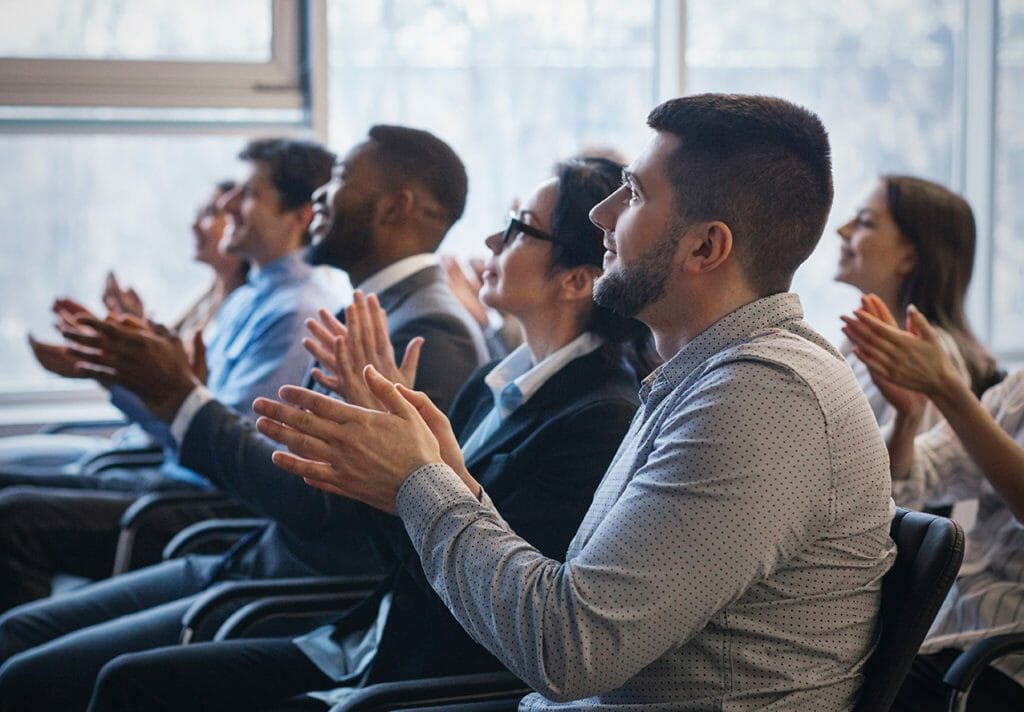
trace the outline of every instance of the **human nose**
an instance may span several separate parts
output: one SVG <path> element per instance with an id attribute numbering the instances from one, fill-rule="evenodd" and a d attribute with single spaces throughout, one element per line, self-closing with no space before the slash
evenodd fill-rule
<path id="1" fill-rule="evenodd" d="M 500 254 L 503 248 L 503 232 L 497 232 L 488 236 L 484 241 L 487 248 L 495 255 Z"/>
<path id="2" fill-rule="evenodd" d="M 224 213 L 235 213 L 240 203 L 241 189 L 240 185 L 222 195 L 217 201 L 216 208 Z"/>
<path id="3" fill-rule="evenodd" d="M 589 213 L 589 218 L 594 225 L 606 232 L 613 232 L 617 216 L 617 212 L 614 207 L 613 197 L 619 192 L 615 191 L 591 209 Z"/>
<path id="4" fill-rule="evenodd" d="M 837 232 L 843 240 L 849 240 L 852 236 L 854 220 L 851 220 L 837 228 Z"/>

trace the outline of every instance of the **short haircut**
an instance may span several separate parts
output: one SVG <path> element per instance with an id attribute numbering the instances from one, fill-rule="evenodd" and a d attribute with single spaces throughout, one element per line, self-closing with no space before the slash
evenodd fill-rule
<path id="1" fill-rule="evenodd" d="M 446 143 L 427 131 L 394 125 L 373 125 L 367 134 L 373 142 L 381 175 L 393 188 L 415 183 L 428 191 L 441 207 L 443 228 L 440 237 L 462 216 L 465 207 L 468 181 L 464 165 L 453 149 Z"/>
<path id="2" fill-rule="evenodd" d="M 815 114 L 782 99 L 764 96 L 704 94 L 670 100 L 653 109 L 647 118 L 650 128 L 677 136 L 681 142 L 666 164 L 666 177 L 673 185 L 675 208 L 685 224 L 715 220 L 725 223 L 733 233 L 735 253 L 750 285 L 762 296 L 788 290 L 795 270 L 812 253 L 823 231 L 833 198 L 829 141 L 824 126 Z"/>
<path id="3" fill-rule="evenodd" d="M 329 181 L 336 156 L 318 143 L 294 139 L 270 138 L 250 141 L 238 156 L 241 160 L 265 162 L 270 170 L 270 178 L 280 197 L 280 209 L 293 210 L 310 202 L 314 191 L 320 186 Z"/>

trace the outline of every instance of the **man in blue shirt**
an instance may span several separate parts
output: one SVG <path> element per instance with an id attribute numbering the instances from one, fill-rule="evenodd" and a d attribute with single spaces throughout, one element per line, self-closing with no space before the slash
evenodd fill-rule
<path id="1" fill-rule="evenodd" d="M 248 177 L 220 200 L 230 219 L 220 249 L 244 258 L 250 265 L 248 281 L 230 294 L 216 315 L 209 344 L 194 350 L 206 357 L 195 369 L 206 372 L 206 386 L 222 401 L 247 414 L 254 397 L 273 394 L 282 384 L 300 381 L 309 360 L 300 342 L 305 320 L 322 308 L 338 308 L 342 298 L 303 258 L 313 214 L 311 198 L 314 189 L 328 178 L 335 156 L 315 143 L 282 139 L 253 140 L 239 156 L 250 165 Z M 158 466 L 108 468 L 91 475 L 81 472 L 9 472 L 0 474 L 0 485 L 24 485 L 0 490 L 0 610 L 47 595 L 55 570 L 98 579 L 110 574 L 121 514 L 140 493 L 160 489 L 211 488 L 207 479 L 179 464 L 166 425 L 153 416 L 125 388 L 111 387 L 112 402 L 164 447 L 164 461 Z M 215 515 L 207 504 L 178 512 L 171 522 L 147 532 L 139 546 L 155 554 L 175 531 L 189 522 Z"/>

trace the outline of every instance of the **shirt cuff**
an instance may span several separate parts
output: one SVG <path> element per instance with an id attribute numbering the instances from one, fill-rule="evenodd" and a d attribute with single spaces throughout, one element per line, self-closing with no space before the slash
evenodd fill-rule
<path id="1" fill-rule="evenodd" d="M 478 508 L 493 510 L 493 505 L 486 493 L 481 488 L 481 496 L 479 500 L 475 497 L 459 476 L 449 467 L 442 463 L 433 463 L 417 469 L 405 481 L 399 489 L 396 500 L 396 512 L 402 519 L 415 545 L 419 548 L 419 543 L 430 528 L 441 524 L 438 520 L 442 513 L 458 503 L 468 503 Z"/>
<path id="2" fill-rule="evenodd" d="M 175 415 L 170 427 L 170 432 L 176 443 L 180 446 L 197 412 L 208 402 L 214 399 L 212 393 L 203 386 L 196 386 L 185 399 Z"/>

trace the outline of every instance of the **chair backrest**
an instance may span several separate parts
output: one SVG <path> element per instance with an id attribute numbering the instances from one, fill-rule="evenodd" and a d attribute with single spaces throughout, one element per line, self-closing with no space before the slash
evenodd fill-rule
<path id="1" fill-rule="evenodd" d="M 932 514 L 898 508 L 889 532 L 897 547 L 896 561 L 882 582 L 880 632 L 876 648 L 865 667 L 866 680 L 856 712 L 884 712 L 889 709 L 937 612 L 957 575 L 963 555 L 964 535 L 962 528 L 952 520 Z"/>

